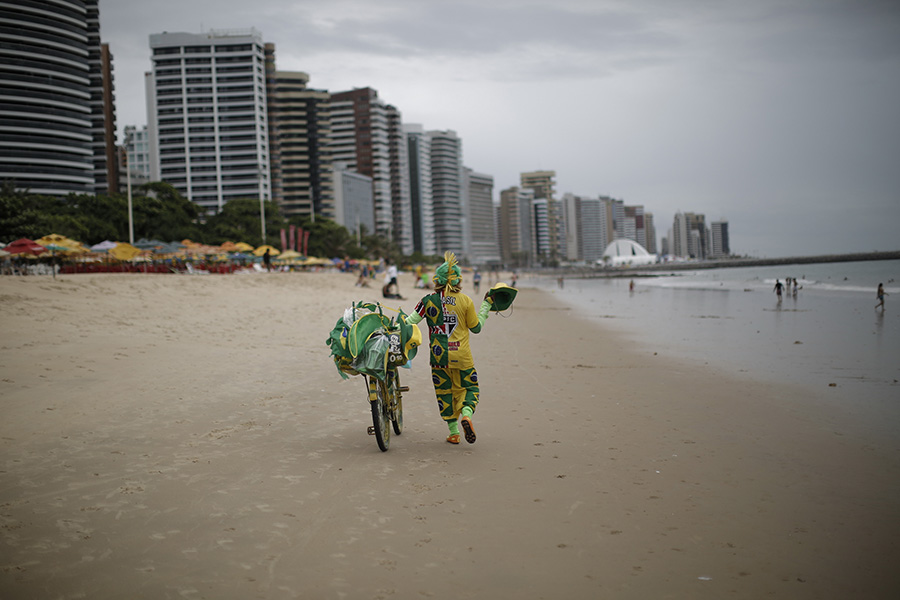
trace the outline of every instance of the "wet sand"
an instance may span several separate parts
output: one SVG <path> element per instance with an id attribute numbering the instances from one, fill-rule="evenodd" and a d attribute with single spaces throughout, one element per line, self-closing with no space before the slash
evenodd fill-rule
<path id="1" fill-rule="evenodd" d="M 493 316 L 472 343 L 482 389 L 474 445 L 450 446 L 437 413 L 425 351 L 404 372 L 405 430 L 383 454 L 365 428 L 372 423 L 361 378 L 341 381 L 323 344 L 338 315 L 353 299 L 376 299 L 373 289 L 364 295 L 349 274 L 270 274 L 225 276 L 124 275 L 0 278 L 0 598 L 894 598 L 899 590 L 900 456 L 897 440 L 873 436 L 856 421 L 820 405 L 807 389 L 740 378 L 676 360 L 649 347 L 635 348 L 597 323 L 581 321 L 547 293 L 523 290 L 510 317 Z M 418 297 L 410 276 L 400 277 L 408 311 Z"/>

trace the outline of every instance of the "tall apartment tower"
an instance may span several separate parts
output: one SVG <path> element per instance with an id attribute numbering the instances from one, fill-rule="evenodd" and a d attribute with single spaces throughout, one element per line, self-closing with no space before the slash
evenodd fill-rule
<path id="1" fill-rule="evenodd" d="M 173 186 L 208 213 L 218 212 L 230 200 L 242 198 L 271 200 L 268 128 L 265 79 L 265 55 L 261 34 L 254 29 L 237 31 L 211 31 L 205 34 L 177 33 L 154 34 L 150 36 L 153 66 L 151 82 L 153 100 L 148 102 L 148 129 L 155 138 L 159 177 Z"/>
<path id="2" fill-rule="evenodd" d="M 118 167 L 116 139 L 115 108 L 112 57 L 108 44 L 101 44 L 98 0 L 86 0 L 84 4 L 87 12 L 91 122 L 92 148 L 94 168 L 95 194 L 118 193 Z"/>
<path id="3" fill-rule="evenodd" d="M 650 254 L 657 254 L 656 232 L 653 215 L 652 213 L 646 212 L 644 214 L 644 226 L 646 243 L 645 248 Z"/>
<path id="4" fill-rule="evenodd" d="M 334 220 L 335 208 L 331 159 L 328 147 L 331 131 L 330 106 L 330 94 L 326 91 L 307 89 L 309 76 L 302 72 L 275 71 L 271 75 L 268 97 L 269 105 L 270 151 L 274 198 L 284 217 L 299 216 L 322 216 Z"/>
<path id="5" fill-rule="evenodd" d="M 534 171 L 520 173 L 520 184 L 522 188 L 534 190 L 535 199 L 547 199 L 547 216 L 548 246 L 546 256 L 550 261 L 555 261 L 561 256 L 566 257 L 564 223 L 555 194 L 555 171 Z"/>
<path id="6" fill-rule="evenodd" d="M 458 253 L 464 253 L 464 237 L 462 141 L 453 130 L 442 131 L 433 130 L 426 132 L 429 138 L 431 165 L 435 242 L 437 254 L 442 254 L 447 251 Z"/>
<path id="7" fill-rule="evenodd" d="M 533 216 L 534 190 L 511 187 L 500 192 L 499 223 L 501 259 L 507 268 L 516 268 L 530 266 L 533 259 L 533 242 L 535 227 L 535 220 Z"/>
<path id="8" fill-rule="evenodd" d="M 376 90 L 369 88 L 361 88 L 332 94 L 330 107 L 332 123 L 331 156 L 335 163 L 341 162 L 348 169 L 372 178 L 374 199 L 374 220 L 376 232 L 394 239 L 393 230 L 394 223 L 391 193 L 390 136 L 388 121 L 387 105 L 378 99 Z"/>
<path id="9" fill-rule="evenodd" d="M 724 220 L 711 222 L 710 226 L 712 247 L 711 258 L 725 258 L 731 255 L 729 239 L 728 225 L 728 221 Z"/>
<path id="10" fill-rule="evenodd" d="M 688 253 L 692 258 L 701 259 L 706 259 L 709 252 L 708 241 L 709 235 L 705 223 L 705 215 L 692 213 L 684 213 L 688 234 L 687 238 L 688 244 Z"/>
<path id="11" fill-rule="evenodd" d="M 140 128 L 128 125 L 124 127 L 125 144 L 124 149 L 126 153 L 128 170 L 130 174 L 132 185 L 139 184 L 151 181 L 150 176 L 151 154 L 147 125 Z M 126 178 L 128 174 L 123 170 L 121 176 L 121 182 L 127 186 Z"/>
<path id="12" fill-rule="evenodd" d="M 5 31 L 0 46 L 0 179 L 13 181 L 14 185 L 37 194 L 64 196 L 70 193 L 92 194 L 95 190 L 91 92 L 91 54 L 87 10 L 98 3 L 76 0 L 60 0 L 53 2 L 0 2 L 0 27 Z"/>
<path id="13" fill-rule="evenodd" d="M 605 249 L 612 240 L 608 232 L 609 228 L 608 221 L 608 200 L 600 198 L 582 198 L 579 219 L 581 234 L 581 259 L 588 264 L 593 264 L 602 259 Z"/>
<path id="14" fill-rule="evenodd" d="M 413 241 L 413 251 L 421 253 L 427 256 L 431 256 L 437 253 L 435 241 L 431 165 L 430 137 L 426 133 L 421 124 L 404 124 L 403 129 L 406 136 L 409 177 L 411 220 L 411 233 Z"/>
<path id="15" fill-rule="evenodd" d="M 674 215 L 673 226 L 669 234 L 668 239 L 670 247 L 670 251 L 673 256 L 685 258 L 690 256 L 688 246 L 688 231 L 687 220 L 684 213 L 679 211 Z"/>
<path id="16" fill-rule="evenodd" d="M 464 167 L 464 189 L 466 193 L 465 210 L 465 231 L 466 235 L 465 250 L 465 255 L 471 264 L 478 265 L 496 265 L 500 263 L 499 245 L 496 235 L 496 229 L 494 218 L 493 194 L 494 180 L 492 176 L 475 172 L 471 169 Z"/>
<path id="17" fill-rule="evenodd" d="M 566 242 L 566 252 L 565 259 L 572 262 L 583 260 L 582 227 L 580 214 L 582 198 L 571 193 L 565 193 L 562 198 L 561 203 L 561 214 L 563 217 Z"/>
<path id="18" fill-rule="evenodd" d="M 412 214 L 410 191 L 409 164 L 408 148 L 403 130 L 401 111 L 392 106 L 387 106 L 389 148 L 389 163 L 391 190 L 393 239 L 405 255 L 413 254 L 413 236 L 411 228 Z"/>

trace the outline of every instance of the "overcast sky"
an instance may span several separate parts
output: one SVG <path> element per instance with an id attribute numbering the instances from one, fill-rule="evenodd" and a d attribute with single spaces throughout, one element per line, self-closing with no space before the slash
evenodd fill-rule
<path id="1" fill-rule="evenodd" d="M 147 123 L 142 74 L 150 69 L 150 33 L 255 27 L 276 49 L 277 68 L 310 73 L 310 87 L 334 92 L 368 86 L 401 111 L 405 122 L 456 132 L 462 138 L 464 165 L 494 177 L 496 192 L 518 184 L 521 171 L 556 170 L 558 194 L 608 195 L 653 212 L 659 237 L 666 235 L 676 211 L 704 213 L 708 221 L 728 219 L 732 252 L 769 257 L 900 249 L 900 2 L 893 0 L 454 0 L 101 0 L 101 35 L 114 54 L 118 126 Z"/>

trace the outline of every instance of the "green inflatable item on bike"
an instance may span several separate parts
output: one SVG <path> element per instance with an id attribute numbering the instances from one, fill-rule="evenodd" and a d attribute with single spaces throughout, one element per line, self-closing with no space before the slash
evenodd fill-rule
<path id="1" fill-rule="evenodd" d="M 487 295 L 492 301 L 491 312 L 499 312 L 505 310 L 511 306 L 516 297 L 518 290 L 501 282 L 496 284 L 489 290 Z"/>
<path id="2" fill-rule="evenodd" d="M 354 358 L 358 356 L 370 338 L 377 332 L 382 331 L 385 327 L 385 317 L 377 313 L 369 313 L 357 319 L 352 325 L 349 331 L 348 340 L 348 346 L 350 353 Z"/>

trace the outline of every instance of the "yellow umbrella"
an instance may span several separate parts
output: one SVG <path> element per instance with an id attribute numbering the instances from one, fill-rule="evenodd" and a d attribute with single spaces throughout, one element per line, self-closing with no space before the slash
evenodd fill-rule
<path id="1" fill-rule="evenodd" d="M 49 234 L 35 241 L 39 244 L 46 247 L 55 246 L 54 250 L 64 253 L 85 253 L 90 251 L 82 243 L 59 234 Z"/>
<path id="2" fill-rule="evenodd" d="M 264 245 L 255 249 L 252 253 L 256 256 L 262 257 L 268 249 L 270 256 L 276 256 L 280 254 L 280 251 L 270 245 Z"/>
<path id="3" fill-rule="evenodd" d="M 278 260 L 284 260 L 301 258 L 303 255 L 296 251 L 291 249 L 290 249 L 278 255 Z"/>
<path id="4" fill-rule="evenodd" d="M 132 260 L 136 257 L 143 251 L 127 243 L 121 242 L 107 252 L 109 255 L 119 260 Z"/>
<path id="5" fill-rule="evenodd" d="M 331 260 L 325 258 L 313 257 L 307 257 L 302 263 L 303 265 L 310 266 L 320 266 L 329 265 L 333 264 Z"/>
<path id="6" fill-rule="evenodd" d="M 234 244 L 234 249 L 238 251 L 245 252 L 252 252 L 254 249 L 254 247 L 244 242 L 239 242 Z"/>

